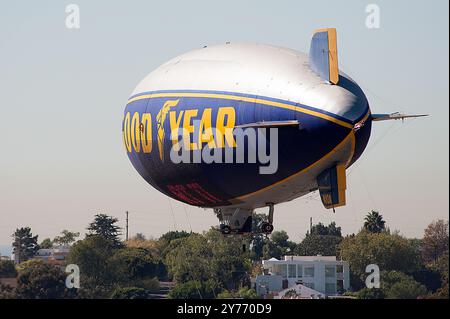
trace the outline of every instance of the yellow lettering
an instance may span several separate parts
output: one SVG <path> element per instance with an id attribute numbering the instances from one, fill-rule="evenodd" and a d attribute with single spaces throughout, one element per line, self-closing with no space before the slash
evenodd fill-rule
<path id="1" fill-rule="evenodd" d="M 135 152 L 139 153 L 140 151 L 140 129 L 139 113 L 137 112 L 135 112 L 132 118 L 131 125 L 131 141 Z"/>
<path id="2" fill-rule="evenodd" d="M 140 132 L 141 136 L 140 138 L 142 142 L 142 149 L 144 153 L 151 153 L 152 149 L 152 133 L 151 118 L 151 114 L 149 113 L 143 113 L 141 121 L 141 128 Z"/>
<path id="3" fill-rule="evenodd" d="M 215 148 L 216 146 L 214 139 L 214 136 L 212 128 L 212 109 L 210 108 L 206 108 L 203 113 L 202 116 L 200 123 L 199 130 L 199 137 L 198 146 L 200 149 L 203 147 L 203 143 L 208 143 L 209 148 Z"/>
<path id="4" fill-rule="evenodd" d="M 131 137 L 130 132 L 131 134 L 130 127 L 130 114 L 131 113 L 127 112 L 124 119 L 123 128 L 123 141 L 126 148 L 128 152 L 131 152 Z"/>
<path id="5" fill-rule="evenodd" d="M 181 123 L 181 119 L 183 115 L 184 111 L 180 111 L 177 119 L 176 114 L 176 112 L 172 110 L 169 114 L 170 119 L 171 137 L 174 151 L 179 151 L 180 147 L 179 142 L 179 128 Z"/>
<path id="6" fill-rule="evenodd" d="M 192 117 L 196 117 L 198 113 L 198 112 L 197 108 L 193 110 L 186 110 L 185 112 L 183 124 L 183 135 L 184 145 L 187 151 L 188 150 L 197 150 L 197 143 L 193 142 L 191 142 L 191 135 L 194 131 L 194 127 L 191 123 L 191 121 Z"/>
<path id="7" fill-rule="evenodd" d="M 217 142 L 217 147 L 224 148 L 224 136 L 226 141 L 226 142 L 229 147 L 237 147 L 233 135 L 233 129 L 235 125 L 236 118 L 235 117 L 235 109 L 232 107 L 224 107 L 220 108 L 219 107 L 216 124 Z M 226 117 L 226 123 L 224 122 Z"/>

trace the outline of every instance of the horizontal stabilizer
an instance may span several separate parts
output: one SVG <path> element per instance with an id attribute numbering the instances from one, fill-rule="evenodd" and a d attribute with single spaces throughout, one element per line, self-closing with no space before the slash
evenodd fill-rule
<path id="1" fill-rule="evenodd" d="M 337 50 L 337 43 L 336 28 L 329 28 L 327 29 L 322 29 L 316 30 L 311 41 L 309 56 L 309 63 L 312 70 L 316 73 L 324 80 L 334 84 L 337 84 L 339 80 L 338 57 Z"/>
<path id="2" fill-rule="evenodd" d="M 373 121 L 380 121 L 393 120 L 397 120 L 401 119 L 402 120 L 408 118 L 412 118 L 423 117 L 428 116 L 428 114 L 410 115 L 397 112 L 396 113 L 386 114 L 372 114 L 371 116 Z"/>
<path id="3" fill-rule="evenodd" d="M 239 125 L 235 126 L 235 128 L 269 128 L 273 127 L 294 126 L 299 126 L 300 122 L 296 120 L 288 120 L 284 121 L 267 121 L 257 122 Z"/>

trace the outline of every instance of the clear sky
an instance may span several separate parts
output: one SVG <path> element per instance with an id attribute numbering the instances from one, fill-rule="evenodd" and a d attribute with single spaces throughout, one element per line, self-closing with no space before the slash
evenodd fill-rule
<path id="1" fill-rule="evenodd" d="M 322 27 L 337 27 L 340 67 L 364 88 L 375 114 L 399 111 L 414 113 L 431 113 L 430 117 L 404 122 L 383 122 L 374 124 L 371 142 L 360 160 L 348 173 L 348 205 L 334 213 L 323 208 L 317 193 L 276 207 L 274 227 L 288 231 L 293 240 L 299 241 L 308 229 L 310 216 L 316 222 L 328 223 L 335 220 L 345 234 L 358 231 L 367 212 L 374 208 L 381 212 L 390 227 L 409 237 L 421 237 L 424 229 L 433 219 L 448 219 L 449 209 L 449 90 L 448 0 L 422 1 L 195 1 L 60 1 L 18 1 L 1 3 L 0 15 L 0 244 L 9 244 L 15 227 L 30 226 L 41 239 L 55 236 L 63 229 L 83 232 L 96 213 L 105 213 L 118 217 L 124 227 L 125 210 L 130 210 L 130 232 L 156 237 L 169 230 L 205 230 L 218 222 L 211 212 L 170 200 L 147 184 L 134 169 L 128 159 L 121 140 L 122 113 L 128 96 L 141 79 L 163 62 L 186 51 L 208 45 L 227 42 L 256 42 L 283 46 L 308 52 L 312 31 Z M 81 29 L 67 29 L 65 8 L 68 3 L 79 4 Z M 380 9 L 380 29 L 366 28 L 366 5 L 376 3 Z"/>

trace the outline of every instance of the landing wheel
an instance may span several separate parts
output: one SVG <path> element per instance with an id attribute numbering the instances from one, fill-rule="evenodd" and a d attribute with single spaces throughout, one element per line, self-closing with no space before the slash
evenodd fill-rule
<path id="1" fill-rule="evenodd" d="M 261 228 L 263 233 L 269 234 L 273 232 L 274 228 L 272 224 L 268 223 L 264 222 L 266 223 L 262 223 Z"/>
<path id="2" fill-rule="evenodd" d="M 227 225 L 221 225 L 220 228 L 221 233 L 224 235 L 229 235 L 231 232 L 231 228 Z"/>

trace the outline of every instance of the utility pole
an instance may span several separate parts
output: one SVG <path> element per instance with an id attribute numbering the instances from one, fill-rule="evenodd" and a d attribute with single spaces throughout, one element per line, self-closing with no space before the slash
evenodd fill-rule
<path id="1" fill-rule="evenodd" d="M 128 219 L 129 213 L 130 212 L 126 211 L 126 241 L 128 241 L 129 237 L 129 226 Z"/>
<path id="2" fill-rule="evenodd" d="M 312 231 L 312 224 L 313 226 L 312 222 L 313 224 L 312 218 L 311 216 L 310 219 L 310 235 Z"/>

